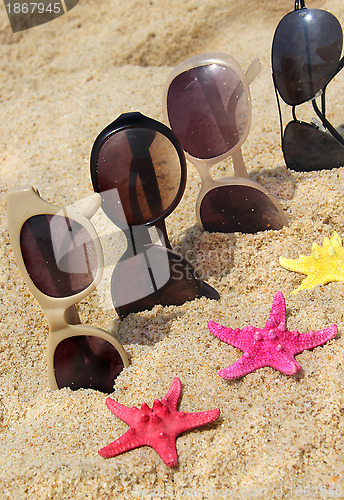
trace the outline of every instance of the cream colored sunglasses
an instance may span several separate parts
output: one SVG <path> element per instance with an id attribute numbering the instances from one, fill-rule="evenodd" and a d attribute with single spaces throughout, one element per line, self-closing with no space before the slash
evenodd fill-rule
<path id="1" fill-rule="evenodd" d="M 89 295 L 100 282 L 103 268 L 103 255 L 99 239 L 94 228 L 86 216 L 68 208 L 61 209 L 43 200 L 33 187 L 11 189 L 7 195 L 8 226 L 12 248 L 19 269 L 28 287 L 45 312 L 49 325 L 50 333 L 48 343 L 47 359 L 49 387 L 53 390 L 68 386 L 72 389 L 89 388 L 108 393 L 112 392 L 116 378 L 129 363 L 128 357 L 120 343 L 109 333 L 99 328 L 89 325 L 81 324 L 77 310 L 76 304 Z M 89 210 L 89 218 L 94 214 L 100 204 L 100 196 Z"/>

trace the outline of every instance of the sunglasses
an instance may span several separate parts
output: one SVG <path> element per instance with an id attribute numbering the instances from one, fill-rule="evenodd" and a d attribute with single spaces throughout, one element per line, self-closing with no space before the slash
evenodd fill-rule
<path id="1" fill-rule="evenodd" d="M 127 248 L 115 267 L 111 280 L 111 295 L 114 306 L 121 319 L 131 313 L 151 309 L 157 304 L 166 305 L 180 305 L 197 297 L 205 296 L 209 298 L 220 299 L 217 291 L 201 280 L 192 265 L 180 255 L 172 250 L 166 230 L 165 219 L 177 206 L 184 192 L 186 181 L 186 166 L 184 153 L 172 131 L 161 123 L 136 112 L 123 114 L 103 130 L 96 139 L 91 152 L 90 167 L 94 191 L 101 194 L 101 205 L 104 212 L 113 223 L 123 231 L 127 241 Z M 160 243 L 155 245 L 152 235 L 152 230 L 158 231 Z"/>
<path id="2" fill-rule="evenodd" d="M 201 177 L 201 187 L 196 204 L 197 221 L 206 231 L 231 233 L 237 231 L 245 233 L 254 233 L 258 231 L 270 229 L 281 229 L 288 221 L 278 201 L 262 186 L 256 182 L 250 180 L 242 156 L 241 147 L 248 135 L 251 119 L 251 102 L 249 85 L 260 71 L 260 63 L 255 59 L 245 74 L 236 60 L 229 56 L 219 53 L 197 55 L 187 60 L 177 66 L 168 77 L 163 93 L 163 103 L 165 118 L 179 140 L 188 160 L 196 167 Z M 209 172 L 210 167 L 229 156 L 233 157 L 234 177 L 217 180 L 212 179 Z"/>
<path id="3" fill-rule="evenodd" d="M 287 167 L 296 171 L 308 171 L 337 168 L 344 165 L 344 138 L 326 118 L 326 101 L 325 97 L 327 86 L 344 66 L 344 60 L 341 56 L 343 41 L 343 35 L 341 25 L 334 15 L 324 10 L 306 8 L 303 0 L 296 0 L 295 5 L 295 10 L 289 13 L 279 22 L 274 35 L 272 47 L 272 60 L 273 80 L 277 99 L 282 137 L 282 149 Z M 317 117 L 313 124 L 299 120 L 296 116 L 296 106 L 300 105 L 310 100 Z M 282 114 L 278 94 L 287 105 L 292 106 L 292 120 L 287 125 L 283 133 L 283 125 Z M 316 100 L 319 96 L 321 100 L 321 110 Z"/>
<path id="4" fill-rule="evenodd" d="M 7 197 L 8 226 L 12 248 L 19 269 L 30 290 L 45 312 L 49 325 L 50 333 L 48 343 L 47 359 L 49 387 L 53 390 L 68 386 L 72 389 L 89 388 L 108 393 L 113 391 L 114 381 L 124 368 L 129 365 L 128 357 L 119 342 L 110 334 L 96 327 L 81 324 L 75 304 L 90 294 L 100 281 L 103 267 L 103 256 L 99 240 L 93 227 L 86 217 L 72 210 L 58 208 L 43 200 L 33 187 L 9 190 Z"/>

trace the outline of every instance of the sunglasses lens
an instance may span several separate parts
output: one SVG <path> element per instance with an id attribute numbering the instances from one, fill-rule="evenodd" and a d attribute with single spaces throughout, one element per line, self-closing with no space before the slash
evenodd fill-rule
<path id="1" fill-rule="evenodd" d="M 162 134 L 152 129 L 135 127 L 116 132 L 105 140 L 99 149 L 97 161 L 97 183 L 103 198 L 103 208 L 111 220 L 116 220 L 123 224 L 136 225 L 144 224 L 160 218 L 177 196 L 181 182 L 181 165 L 177 150 L 170 140 Z M 121 202 L 120 206 L 110 194 L 113 189 L 117 189 Z"/>
<path id="2" fill-rule="evenodd" d="M 339 22 L 332 14 L 326 11 L 315 9 L 299 9 L 288 14 L 280 21 L 275 33 L 272 48 L 272 65 L 275 84 L 283 100 L 290 105 L 297 105 L 314 98 L 318 91 L 322 89 L 337 66 L 341 55 L 343 40 L 342 30 Z"/>
<path id="3" fill-rule="evenodd" d="M 286 163 L 289 168 L 296 171 L 313 171 L 336 168 L 344 166 L 344 147 L 329 134 L 318 129 L 313 125 L 303 122 L 299 122 L 293 121 L 288 124 L 285 130 L 282 143 L 282 147 Z"/>
<path id="4" fill-rule="evenodd" d="M 63 216 L 42 214 L 34 216 L 26 220 L 21 230 L 20 241 L 24 263 L 32 280 L 40 291 L 52 297 L 67 297 L 76 294 L 85 289 L 93 282 L 97 269 L 97 255 L 95 246 L 88 231 L 80 224 L 74 220 Z"/>
<path id="5" fill-rule="evenodd" d="M 82 388 L 89 388 L 108 393 L 112 392 L 115 380 L 122 370 L 124 366 L 121 356 L 112 344 L 103 339 L 90 335 L 81 335 L 67 338 L 58 344 L 54 354 L 54 368 L 56 380 L 58 388 L 69 387 L 74 390 Z"/>
<path id="6" fill-rule="evenodd" d="M 152 309 L 156 304 L 167 305 L 180 305 L 187 301 L 195 298 L 201 293 L 201 283 L 195 276 L 192 266 L 178 254 L 159 246 L 152 245 L 147 247 L 147 251 L 136 256 L 119 262 L 116 267 L 112 277 L 111 288 L 113 303 L 121 319 L 130 313 Z"/>
<path id="7" fill-rule="evenodd" d="M 227 152 L 237 145 L 239 141 L 245 138 L 248 132 L 250 117 L 249 97 L 246 93 L 238 74 L 230 68 L 219 64 L 209 64 L 191 69 L 180 74 L 172 81 L 169 87 L 167 97 L 167 110 L 170 124 L 172 129 L 178 138 L 184 150 L 193 157 L 201 159 L 208 159 L 215 158 Z"/>
<path id="8" fill-rule="evenodd" d="M 202 200 L 200 207 L 200 215 L 203 226 L 206 231 L 213 232 L 221 232 L 230 233 L 234 232 L 251 233 L 271 229 L 276 230 L 282 228 L 284 224 L 276 207 L 266 194 L 253 187 L 240 185 L 228 185 L 215 188 L 207 193 Z"/>

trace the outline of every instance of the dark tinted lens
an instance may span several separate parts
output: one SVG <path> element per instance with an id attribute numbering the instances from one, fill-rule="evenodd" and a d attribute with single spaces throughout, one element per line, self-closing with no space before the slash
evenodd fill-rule
<path id="1" fill-rule="evenodd" d="M 82 335 L 67 338 L 62 341 L 57 347 L 54 354 L 54 367 L 57 384 L 59 388 L 65 387 L 69 387 L 74 390 L 82 388 L 89 388 L 108 393 L 112 392 L 115 379 L 124 367 L 123 362 L 118 352 L 112 344 L 100 338 L 89 335 Z"/>
<path id="2" fill-rule="evenodd" d="M 288 14 L 280 21 L 275 33 L 272 48 L 272 62 L 274 81 L 281 96 L 288 105 L 296 105 L 315 97 L 316 93 L 327 83 L 328 79 L 337 66 L 341 55 L 343 39 L 342 30 L 338 21 L 331 13 L 316 9 L 300 9 Z"/>
<path id="3" fill-rule="evenodd" d="M 285 130 L 282 143 L 282 146 L 286 164 L 291 169 L 297 171 L 310 171 L 335 168 L 344 166 L 344 147 L 328 133 L 321 131 L 314 126 L 304 122 L 293 121 L 288 124 Z"/>
<path id="4" fill-rule="evenodd" d="M 214 158 L 228 152 L 237 144 L 247 131 L 250 118 L 248 97 L 245 92 L 239 77 L 232 69 L 218 64 L 210 64 L 191 69 L 180 74 L 171 82 L 167 97 L 167 108 L 169 120 L 172 129 L 178 138 L 184 150 L 192 156 L 201 159 L 207 159 Z"/>
<path id="5" fill-rule="evenodd" d="M 20 238 L 21 249 L 25 265 L 30 276 L 37 288 L 47 295 L 54 297 L 66 297 L 76 294 L 85 289 L 91 284 L 97 271 L 97 256 L 95 246 L 87 230 L 77 222 L 69 218 L 57 215 L 37 215 L 27 219 L 22 228 Z"/>
<path id="6" fill-rule="evenodd" d="M 251 233 L 271 229 L 281 229 L 283 225 L 281 218 L 277 209 L 270 199 L 261 191 L 253 187 L 237 185 L 228 185 L 215 188 L 208 192 L 202 200 L 200 208 L 200 214 L 202 223 L 205 230 L 211 232 L 221 232 L 230 233 L 234 232 Z"/>
<path id="7" fill-rule="evenodd" d="M 124 317 L 130 313 L 152 309 L 156 304 L 167 305 L 181 305 L 186 301 L 195 299 L 201 292 L 201 283 L 195 276 L 195 272 L 192 266 L 178 254 L 159 246 L 148 246 L 146 252 L 139 255 L 132 259 L 127 259 L 119 262 L 116 267 L 112 276 L 111 289 L 113 302 L 120 317 Z"/>
<path id="8" fill-rule="evenodd" d="M 97 160 L 97 182 L 103 197 L 103 209 L 112 220 L 131 225 L 138 225 L 153 221 L 162 215 L 167 208 L 172 204 L 177 195 L 181 181 L 181 165 L 177 150 L 167 137 L 153 129 L 141 128 L 129 128 L 115 133 L 109 136 L 100 147 Z M 120 207 L 110 190 L 117 189 L 121 202 Z"/>

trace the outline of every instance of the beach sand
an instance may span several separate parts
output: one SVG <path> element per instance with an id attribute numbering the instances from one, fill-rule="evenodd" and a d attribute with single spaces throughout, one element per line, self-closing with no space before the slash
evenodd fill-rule
<path id="1" fill-rule="evenodd" d="M 51 22 L 13 35 L 3 5 L 0 15 L 1 115 L 0 130 L 1 212 L 0 305 L 1 317 L 0 356 L 0 421 L 1 425 L 0 498 L 37 499 L 264 498 L 344 498 L 344 340 L 344 283 L 338 281 L 290 296 L 305 276 L 281 268 L 278 257 L 297 258 L 300 253 L 310 255 L 312 242 L 320 243 L 335 230 L 344 237 L 343 200 L 344 168 L 300 174 L 286 169 L 281 150 L 278 114 L 271 75 L 270 53 L 273 34 L 279 20 L 293 8 L 293 1 L 238 0 L 158 1 L 83 0 L 67 14 Z M 105 394 L 90 390 L 49 390 L 45 357 L 49 332 L 45 316 L 22 279 L 13 258 L 6 221 L 6 190 L 14 186 L 32 185 L 38 188 L 43 198 L 58 206 L 66 206 L 93 193 L 89 172 L 89 157 L 94 139 L 102 129 L 124 111 L 139 111 L 153 118 L 163 120 L 161 99 L 164 83 L 172 68 L 186 57 L 215 50 L 233 55 L 245 70 L 256 56 L 262 62 L 262 71 L 251 86 L 253 113 L 251 130 L 242 150 L 251 179 L 258 181 L 279 199 L 291 223 L 286 228 L 254 234 L 203 233 L 196 224 L 195 204 L 199 188 L 199 175 L 189 163 L 187 186 L 181 203 L 166 221 L 171 242 L 221 294 L 220 302 L 202 298 L 177 307 L 156 306 L 153 310 L 132 314 L 121 322 L 106 296 L 106 286 L 83 300 L 79 306 L 82 321 L 114 333 L 129 355 L 132 364 L 118 377 L 112 398 L 128 406 L 150 405 L 165 394 L 177 375 L 184 386 L 178 409 L 187 412 L 221 409 L 218 421 L 180 435 L 176 442 L 180 465 L 169 469 L 152 448 L 142 447 L 110 459 L 102 459 L 97 452 L 126 431 L 128 426 L 106 409 Z M 271 368 L 263 368 L 230 383 L 219 377 L 217 371 L 235 362 L 243 353 L 216 338 L 206 329 L 209 319 L 237 329 L 249 324 L 264 327 L 275 291 L 282 291 L 286 300 L 288 329 L 304 332 L 338 324 L 338 337 L 322 346 L 295 356 L 304 369 L 298 376 L 287 376 Z M 343 120 L 343 75 L 339 75 L 328 88 L 328 119 L 336 124 Z M 328 9 L 344 24 L 343 0 L 309 0 L 308 7 Z M 229 158 L 212 169 L 212 176 L 219 178 L 233 173 Z M 309 104 L 299 113 L 309 119 L 314 115 Z M 289 120 L 291 109 L 282 108 Z"/>

